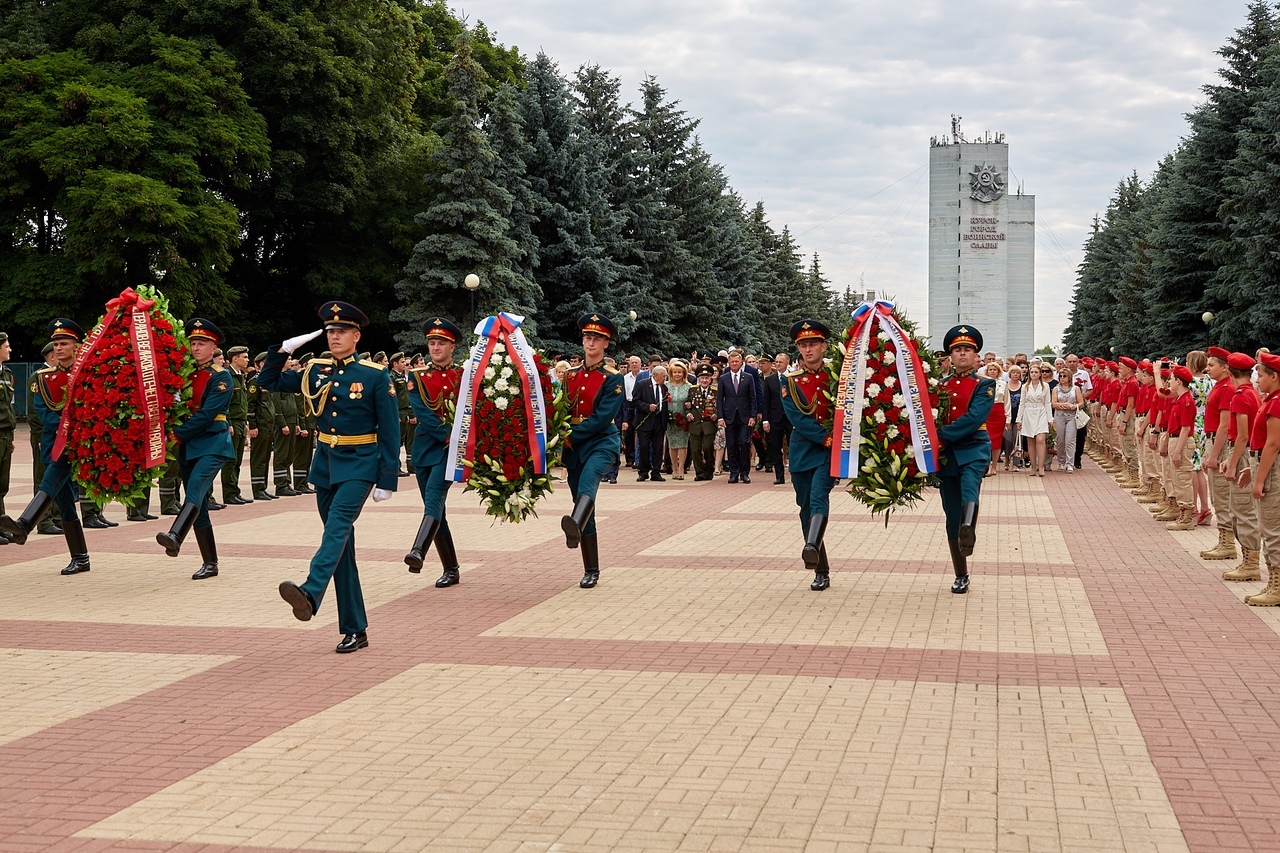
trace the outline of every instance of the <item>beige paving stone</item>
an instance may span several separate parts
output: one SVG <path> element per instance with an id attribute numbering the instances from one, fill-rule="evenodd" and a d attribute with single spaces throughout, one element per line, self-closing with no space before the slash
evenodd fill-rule
<path id="1" fill-rule="evenodd" d="M 742 558 L 770 557 L 792 559 L 799 568 L 803 537 L 798 520 L 738 520 L 730 519 L 704 519 L 641 552 L 646 556 L 673 557 Z M 944 562 L 949 560 L 944 523 L 940 517 L 923 518 L 911 513 L 894 513 L 887 530 L 883 525 L 834 520 L 829 523 L 825 536 L 826 547 L 833 558 L 867 561 L 897 562 L 906 554 Z M 1068 565 L 1073 561 L 1058 525 L 985 524 L 980 520 L 977 544 L 971 562 L 972 566 L 1009 564 Z"/>
<path id="2" fill-rule="evenodd" d="M 1185 844 L 1122 691 L 1113 688 L 1009 687 L 818 678 L 421 665 L 335 707 L 308 718 L 80 832 L 81 837 L 359 851 L 401 851 L 412 838 L 421 850 L 488 849 L 710 850 L 847 849 L 1015 850 L 1129 846 L 1185 851 Z M 1017 791 L 1030 766 L 1044 767 L 1045 790 L 1033 797 Z"/>
<path id="3" fill-rule="evenodd" d="M 62 722 L 133 698 L 207 670 L 234 659 L 230 656 L 204 655 L 174 655 L 106 652 L 80 652 L 5 648 L 0 650 L 0 671 L 3 675 L 3 689 L 0 693 L 0 744 L 8 743 Z"/>
<path id="4" fill-rule="evenodd" d="M 1051 518 L 1053 514 L 1052 506 L 1043 491 L 1025 491 L 984 486 L 981 505 L 983 514 L 987 516 L 1003 515 L 1023 517 L 1030 515 L 1043 518 Z M 783 514 L 793 518 L 798 511 L 793 489 L 779 486 L 768 491 L 760 492 L 724 510 L 724 513 Z M 909 510 L 893 514 L 891 526 L 899 520 L 919 516 L 941 516 L 942 510 L 939 494 L 935 488 L 925 492 L 925 499 Z M 833 516 L 869 517 L 869 512 L 844 491 L 842 487 L 837 487 L 831 494 L 831 508 Z"/>
<path id="5" fill-rule="evenodd" d="M 928 575 L 837 571 L 831 588 L 818 599 L 807 588 L 808 575 L 799 570 L 790 582 L 781 581 L 778 571 L 739 571 L 718 573 L 715 585 L 689 584 L 686 570 L 613 568 L 589 598 L 568 590 L 490 629 L 485 635 L 637 641 L 788 644 L 937 649 L 1054 654 L 1104 655 L 1109 652 L 1079 579 L 982 576 L 962 602 L 951 595 L 947 578 Z"/>
<path id="6" fill-rule="evenodd" d="M 156 625 L 294 628 L 302 630 L 331 629 L 336 615 L 331 587 L 315 620 L 298 622 L 276 592 L 278 584 L 288 578 L 300 583 L 306 576 L 310 558 L 223 558 L 220 576 L 194 586 L 188 577 L 200 564 L 193 540 L 178 559 L 162 554 L 124 554 L 94 551 L 91 572 L 70 579 L 60 576 L 47 557 L 5 567 L 6 584 L 0 586 L 0 609 L 21 619 L 75 622 L 131 623 Z M 422 589 L 428 574 L 410 575 L 403 563 L 358 561 L 366 605 L 370 609 Z M 175 597 L 199 592 L 200 608 L 174 608 Z M 479 563 L 463 563 L 464 572 L 476 568 Z"/>

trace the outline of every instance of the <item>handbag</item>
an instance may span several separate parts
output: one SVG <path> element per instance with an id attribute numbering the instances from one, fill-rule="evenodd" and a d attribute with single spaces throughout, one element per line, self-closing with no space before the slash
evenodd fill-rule
<path id="1" fill-rule="evenodd" d="M 1076 410 L 1075 425 L 1077 429 L 1085 428 L 1091 419 L 1087 412 L 1082 408 Z"/>

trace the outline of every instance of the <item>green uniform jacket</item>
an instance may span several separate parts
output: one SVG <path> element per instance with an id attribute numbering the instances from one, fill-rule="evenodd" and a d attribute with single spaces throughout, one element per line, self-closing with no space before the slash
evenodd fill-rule
<path id="1" fill-rule="evenodd" d="M 274 395 L 269 391 L 259 386 L 256 373 L 247 379 L 247 406 L 248 428 L 273 430 L 275 422 Z"/>
<path id="2" fill-rule="evenodd" d="M 228 420 L 233 426 L 244 427 L 248 418 L 249 401 L 245 375 L 232 368 L 226 368 L 226 373 L 232 378 L 232 393 L 227 414 Z"/>

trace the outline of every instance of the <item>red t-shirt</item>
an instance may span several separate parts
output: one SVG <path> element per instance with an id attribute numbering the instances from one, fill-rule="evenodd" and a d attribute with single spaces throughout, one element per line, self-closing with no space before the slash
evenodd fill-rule
<path id="1" fill-rule="evenodd" d="M 1261 401 L 1254 386 L 1246 380 L 1238 386 L 1232 397 L 1229 409 L 1231 413 L 1229 423 L 1228 438 L 1232 443 L 1238 439 L 1237 414 L 1247 414 L 1249 430 L 1251 430 L 1255 419 L 1256 413 L 1261 405 Z"/>
<path id="2" fill-rule="evenodd" d="M 1215 383 L 1206 400 L 1205 411 L 1204 430 L 1206 434 L 1211 436 L 1216 435 L 1220 422 L 1221 411 L 1229 406 L 1231 396 L 1234 392 L 1235 387 L 1231 377 L 1227 377 Z"/>
<path id="3" fill-rule="evenodd" d="M 1280 418 L 1280 392 L 1272 392 L 1261 403 L 1256 416 L 1252 424 L 1249 439 L 1249 449 L 1255 451 L 1261 451 L 1266 443 L 1268 429 L 1267 422 L 1269 417 L 1275 417 Z"/>
<path id="4" fill-rule="evenodd" d="M 1136 377 L 1132 377 L 1122 382 L 1118 404 L 1121 409 L 1127 408 L 1130 398 L 1134 399 L 1136 413 L 1137 398 L 1139 394 L 1141 386 Z"/>
<path id="5" fill-rule="evenodd" d="M 1139 389 L 1134 411 L 1138 415 L 1148 415 L 1151 411 L 1154 394 L 1154 385 L 1141 385 Z"/>
<path id="6" fill-rule="evenodd" d="M 1168 411 L 1170 397 L 1159 394 L 1154 385 L 1152 385 L 1153 393 L 1151 407 L 1151 415 L 1150 422 L 1153 426 L 1157 426 L 1162 430 L 1167 428 L 1169 416 Z"/>
<path id="7" fill-rule="evenodd" d="M 1188 391 L 1171 400 L 1169 404 L 1167 418 L 1167 426 L 1173 438 L 1185 427 L 1194 427 L 1196 414 L 1196 408 L 1193 396 Z"/>
<path id="8" fill-rule="evenodd" d="M 1118 380 L 1108 379 L 1103 394 L 1102 400 L 1103 404 L 1113 409 L 1118 401 L 1120 384 Z"/>

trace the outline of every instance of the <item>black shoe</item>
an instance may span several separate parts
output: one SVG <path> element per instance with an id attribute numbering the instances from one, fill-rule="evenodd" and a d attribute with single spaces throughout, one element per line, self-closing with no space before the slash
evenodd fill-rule
<path id="1" fill-rule="evenodd" d="M 741 476 L 741 482 L 744 484 L 749 484 L 751 481 L 749 475 L 745 474 Z"/>
<path id="2" fill-rule="evenodd" d="M 60 571 L 60 575 L 67 576 L 90 571 L 90 562 L 87 554 L 80 554 L 76 555 L 72 555 L 71 563 Z"/>
<path id="3" fill-rule="evenodd" d="M 367 633 L 362 631 L 354 634 L 346 634 L 341 642 L 336 646 L 335 651 L 338 653 L 350 653 L 369 646 Z"/>
<path id="4" fill-rule="evenodd" d="M 779 477 L 775 478 L 774 485 L 785 485 L 785 480 Z"/>
<path id="5" fill-rule="evenodd" d="M 282 598 L 292 607 L 295 618 L 301 621 L 309 621 L 316 612 L 316 606 L 308 593 L 297 585 L 290 581 L 284 581 L 279 586 L 279 592 Z"/>
<path id="6" fill-rule="evenodd" d="M 0 545 L 4 545 L 11 544 L 11 542 L 8 534 L 0 530 Z"/>
<path id="7" fill-rule="evenodd" d="M 192 527 L 199 510 L 194 504 L 184 503 L 178 517 L 171 526 L 170 530 L 156 534 L 156 542 L 162 546 L 169 557 L 177 557 L 184 541 Z"/>
<path id="8" fill-rule="evenodd" d="M 216 563 L 204 563 L 192 576 L 192 580 L 201 580 L 218 576 L 218 567 Z"/>
<path id="9" fill-rule="evenodd" d="M 277 496 L 298 496 L 301 494 L 290 486 L 286 485 L 277 488 Z"/>
<path id="10" fill-rule="evenodd" d="M 265 492 L 264 495 L 266 500 L 275 500 L 279 498 L 276 494 Z"/>
<path id="11" fill-rule="evenodd" d="M 152 515 L 148 513 L 145 517 L 147 521 L 148 520 L 158 520 L 160 516 Z"/>
<path id="12" fill-rule="evenodd" d="M 705 481 L 713 479 L 707 476 L 698 475 L 694 477 L 694 482 L 701 481 Z"/>
<path id="13" fill-rule="evenodd" d="M 402 470 L 398 471 L 398 477 L 405 478 L 411 476 L 409 472 Z"/>
<path id="14" fill-rule="evenodd" d="M 815 574 L 815 578 L 811 584 L 810 589 L 814 591 L 822 591 L 828 589 L 830 585 L 829 578 L 829 574 Z"/>
<path id="15" fill-rule="evenodd" d="M 294 489 L 301 494 L 316 494 L 316 490 L 305 483 L 299 487 L 295 486 Z"/>
<path id="16" fill-rule="evenodd" d="M 653 474 L 650 479 L 654 482 L 664 482 L 667 480 L 659 474 Z"/>
<path id="17" fill-rule="evenodd" d="M 225 504 L 211 502 L 207 504 L 207 511 L 218 511 L 226 508 Z"/>
<path id="18" fill-rule="evenodd" d="M 637 482 L 644 482 L 649 480 L 649 476 L 643 474 L 637 477 Z"/>
<path id="19" fill-rule="evenodd" d="M 599 577 L 599 570 L 595 571 L 586 571 L 579 584 L 580 588 L 587 589 L 593 588 L 597 585 Z"/>
<path id="20" fill-rule="evenodd" d="M 403 560 L 411 573 L 420 573 L 423 565 L 423 560 L 427 551 L 434 540 L 440 525 L 439 520 L 432 516 L 424 515 L 410 551 L 406 554 Z"/>
<path id="21" fill-rule="evenodd" d="M 977 502 L 964 503 L 961 509 L 961 521 L 958 539 L 961 552 L 965 557 L 972 555 L 976 540 L 976 523 L 979 510 Z"/>
<path id="22" fill-rule="evenodd" d="M 268 494 L 264 491 L 254 491 L 253 494 L 254 499 L 258 501 L 268 501 L 274 499 L 273 497 Z"/>
<path id="23" fill-rule="evenodd" d="M 201 580 L 218 576 L 218 559 L 215 539 L 212 526 L 206 527 L 193 528 L 193 533 L 197 541 L 203 565 L 192 575 L 192 580 Z"/>
<path id="24" fill-rule="evenodd" d="M 82 526 L 78 521 L 69 521 L 63 523 L 63 529 L 72 561 L 61 571 L 61 575 L 67 576 L 90 571 L 90 562 Z"/>
<path id="25" fill-rule="evenodd" d="M 948 543 L 955 574 L 955 580 L 952 585 L 951 592 L 955 594 L 966 594 L 969 587 L 969 575 L 966 556 L 958 540 L 949 540 Z"/>
<path id="26" fill-rule="evenodd" d="M 739 482 L 739 478 L 737 474 L 731 474 L 727 482 L 729 484 L 736 484 Z"/>
<path id="27" fill-rule="evenodd" d="M 132 522 L 143 522 L 147 521 L 151 518 L 144 514 L 127 514 L 126 520 Z"/>
<path id="28" fill-rule="evenodd" d="M 161 516 L 177 516 L 179 513 L 179 509 L 161 509 Z"/>
<path id="29" fill-rule="evenodd" d="M 957 577 L 954 581 L 951 587 L 951 592 L 954 594 L 966 594 L 969 588 L 970 580 L 968 575 L 961 577 Z"/>
<path id="30" fill-rule="evenodd" d="M 37 530 L 38 535 L 63 535 L 62 527 L 52 524 L 45 527 L 42 527 Z"/>
<path id="31" fill-rule="evenodd" d="M 617 478 L 615 474 L 614 476 L 610 476 L 607 481 L 607 482 L 611 484 L 616 484 L 617 482 Z"/>
<path id="32" fill-rule="evenodd" d="M 755 467 L 755 471 L 760 471 L 764 469 L 764 464 L 762 463 L 758 463 Z"/>
<path id="33" fill-rule="evenodd" d="M 107 527 L 111 528 L 118 527 L 120 523 L 112 521 L 104 516 L 98 516 L 99 519 L 105 523 Z"/>
<path id="34" fill-rule="evenodd" d="M 460 580 L 460 573 L 458 569 L 445 569 L 440 577 L 435 583 L 435 587 L 440 588 L 445 588 L 450 586 L 459 584 Z"/>
<path id="35" fill-rule="evenodd" d="M 82 521 L 82 526 L 87 529 L 109 529 L 110 525 L 106 523 L 105 519 L 95 516 L 95 517 Z"/>
<path id="36" fill-rule="evenodd" d="M 767 473 L 772 473 L 774 469 L 773 468 L 772 464 L 769 464 L 764 467 L 764 471 Z"/>

